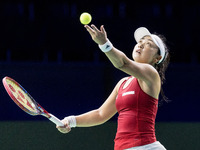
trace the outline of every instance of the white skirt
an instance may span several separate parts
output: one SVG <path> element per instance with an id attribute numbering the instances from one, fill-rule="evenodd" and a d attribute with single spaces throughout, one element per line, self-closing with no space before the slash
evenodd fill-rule
<path id="1" fill-rule="evenodd" d="M 166 150 L 166 148 L 158 141 L 155 142 L 150 144 L 149 144 L 141 146 L 134 147 L 126 149 L 124 150 Z"/>

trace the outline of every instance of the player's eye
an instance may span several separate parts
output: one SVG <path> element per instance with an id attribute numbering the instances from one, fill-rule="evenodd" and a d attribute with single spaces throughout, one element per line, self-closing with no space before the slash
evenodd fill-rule
<path id="1" fill-rule="evenodd" d="M 141 41 L 137 42 L 141 44 L 142 42 L 142 40 L 139 40 Z"/>
<path id="2" fill-rule="evenodd" d="M 147 45 L 151 46 L 151 43 L 149 42 L 147 42 Z"/>

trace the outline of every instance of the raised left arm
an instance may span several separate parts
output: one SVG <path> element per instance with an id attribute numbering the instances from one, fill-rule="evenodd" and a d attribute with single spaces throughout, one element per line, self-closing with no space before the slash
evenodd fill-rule
<path id="1" fill-rule="evenodd" d="M 148 64 L 140 63 L 134 61 L 128 58 L 124 53 L 113 46 L 112 47 L 111 51 L 105 52 L 105 54 L 114 66 L 118 69 L 143 81 L 148 85 L 151 86 L 151 84 L 154 84 L 155 80 L 159 80 L 159 75 L 155 68 L 152 66 Z M 90 34 L 92 38 L 98 45 L 102 45 L 106 43 L 108 41 L 107 34 L 105 30 L 103 25 L 99 28 L 101 29 L 97 29 L 97 27 L 93 25 L 90 26 L 86 25 L 85 27 Z"/>

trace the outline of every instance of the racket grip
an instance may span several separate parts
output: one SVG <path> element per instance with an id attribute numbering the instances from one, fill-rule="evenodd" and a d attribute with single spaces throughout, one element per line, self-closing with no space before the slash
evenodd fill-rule
<path id="1" fill-rule="evenodd" d="M 51 117 L 48 119 L 57 125 L 58 126 L 64 126 L 64 125 L 61 121 L 61 120 L 54 116 L 55 115 L 50 114 Z"/>

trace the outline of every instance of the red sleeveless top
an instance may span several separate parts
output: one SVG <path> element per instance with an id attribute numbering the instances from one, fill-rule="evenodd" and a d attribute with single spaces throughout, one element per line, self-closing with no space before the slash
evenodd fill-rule
<path id="1" fill-rule="evenodd" d="M 115 139 L 115 150 L 122 150 L 133 147 L 138 146 L 140 146 L 152 143 L 156 141 L 155 130 L 155 120 L 157 112 L 158 99 L 156 99 L 147 94 L 141 89 L 137 79 L 135 77 L 124 90 L 123 87 L 127 80 L 125 80 L 122 84 L 119 89 L 117 98 L 116 99 L 116 107 L 117 109 L 119 114 L 118 119 L 118 124 L 117 131 Z"/>

